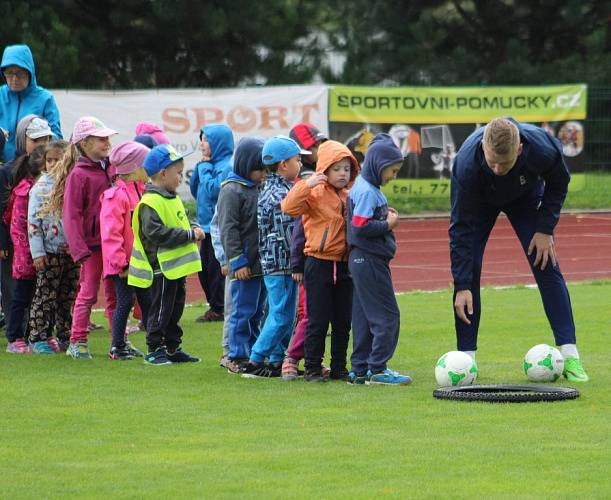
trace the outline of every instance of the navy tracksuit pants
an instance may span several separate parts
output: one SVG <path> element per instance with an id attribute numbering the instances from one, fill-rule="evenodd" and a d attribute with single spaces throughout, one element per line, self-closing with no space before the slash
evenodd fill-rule
<path id="1" fill-rule="evenodd" d="M 471 291 L 473 296 L 473 315 L 470 319 L 471 325 L 466 324 L 455 315 L 455 322 L 458 350 L 473 351 L 477 349 L 477 337 L 481 314 L 480 285 L 481 272 L 485 247 L 500 211 L 505 213 L 519 239 L 525 254 L 536 231 L 538 212 L 542 194 L 541 189 L 535 189 L 504 207 L 487 207 L 479 213 L 474 225 L 473 246 L 472 250 L 473 260 Z M 527 257 L 541 296 L 545 312 L 553 332 L 556 345 L 575 344 L 575 329 L 570 298 L 566 284 L 558 264 L 554 267 L 549 260 L 545 270 L 532 266 L 537 252 L 533 251 L 532 255 Z"/>
<path id="2" fill-rule="evenodd" d="M 389 261 L 368 253 L 358 248 L 352 248 L 349 259 L 349 268 L 354 285 L 352 316 L 353 348 L 351 359 L 351 367 L 353 372 L 360 376 L 364 375 L 368 370 L 377 373 L 384 371 L 387 367 L 387 362 L 392 358 L 398 342 L 400 325 L 400 313 L 394 293 Z"/>

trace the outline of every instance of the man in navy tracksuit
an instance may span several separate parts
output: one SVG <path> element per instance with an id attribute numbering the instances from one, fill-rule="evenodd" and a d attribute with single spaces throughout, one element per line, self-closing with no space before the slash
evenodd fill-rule
<path id="1" fill-rule="evenodd" d="M 400 326 L 400 312 L 396 301 L 389 264 L 396 251 L 396 243 L 393 231 L 399 220 L 397 211 L 388 207 L 388 202 L 380 187 L 395 178 L 403 162 L 403 155 L 388 134 L 378 134 L 372 141 L 365 156 L 361 172 L 350 191 L 348 201 L 347 238 L 350 251 L 348 265 L 353 281 L 353 303 L 352 314 L 353 352 L 351 356 L 351 370 L 348 383 L 360 384 L 408 385 L 411 381 L 410 377 L 387 368 L 387 363 L 393 355 L 398 342 Z"/>
<path id="2" fill-rule="evenodd" d="M 455 323 L 458 349 L 475 357 L 480 316 L 480 277 L 485 246 L 500 211 L 505 212 L 526 254 L 541 295 L 545 311 L 554 334 L 555 340 L 565 359 L 564 375 L 571 381 L 587 381 L 588 377 L 581 363 L 576 345 L 575 328 L 568 289 L 556 260 L 553 235 L 567 193 L 570 177 L 559 142 L 542 129 L 528 124 L 518 123 L 511 119 L 497 118 L 468 137 L 457 154 L 452 172 L 451 193 L 452 209 L 449 229 L 452 273 L 454 280 L 454 301 Z"/>

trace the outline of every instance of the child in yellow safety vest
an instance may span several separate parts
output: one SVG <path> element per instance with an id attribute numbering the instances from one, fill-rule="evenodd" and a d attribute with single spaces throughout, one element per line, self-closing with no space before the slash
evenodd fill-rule
<path id="1" fill-rule="evenodd" d="M 191 356 L 181 349 L 182 330 L 178 323 L 183 313 L 186 293 L 186 276 L 201 271 L 201 262 L 196 241 L 204 240 L 205 234 L 198 226 L 191 227 L 181 200 L 176 191 L 181 182 L 184 165 L 183 159 L 172 146 L 164 144 L 151 149 L 144 161 L 144 167 L 151 180 L 133 214 L 132 223 L 134 243 L 129 264 L 128 284 L 140 288 L 151 288 L 151 303 L 147 327 L 147 341 L 148 353 L 144 358 L 146 363 L 156 365 L 186 362 L 200 362 L 199 358 Z"/>

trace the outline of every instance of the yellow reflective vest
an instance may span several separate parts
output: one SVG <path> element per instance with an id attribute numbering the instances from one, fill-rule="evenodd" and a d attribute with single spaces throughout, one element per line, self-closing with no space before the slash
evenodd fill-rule
<path id="1" fill-rule="evenodd" d="M 128 279 L 128 285 L 144 288 L 150 287 L 153 281 L 153 269 L 149 262 L 140 237 L 139 211 L 142 205 L 147 205 L 157 212 L 162 222 L 165 226 L 190 230 L 190 225 L 181 199 L 177 196 L 171 199 L 155 193 L 145 193 L 136 207 L 132 219 L 132 227 L 134 235 L 134 242 L 129 264 Z M 157 252 L 160 269 L 164 276 L 173 280 L 201 271 L 201 262 L 198 248 L 195 242 L 191 241 L 177 247 L 170 248 L 159 246 Z"/>

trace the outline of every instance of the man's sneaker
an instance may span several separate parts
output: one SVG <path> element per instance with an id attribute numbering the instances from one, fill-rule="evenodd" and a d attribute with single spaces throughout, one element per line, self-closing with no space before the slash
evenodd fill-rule
<path id="1" fill-rule="evenodd" d="M 264 364 L 261 364 L 248 362 L 244 367 L 241 372 L 242 377 L 249 378 L 273 378 L 280 377 L 280 372 Z"/>
<path id="2" fill-rule="evenodd" d="M 91 359 L 92 357 L 89 351 L 87 342 L 79 342 L 73 343 L 71 342 L 66 352 L 66 354 L 74 359 Z"/>
<path id="3" fill-rule="evenodd" d="M 369 378 L 365 383 L 369 385 L 409 385 L 412 381 L 411 377 L 402 374 L 396 371 L 391 370 L 387 368 L 383 372 L 372 374 Z"/>
<path id="4" fill-rule="evenodd" d="M 306 369 L 304 376 L 304 381 L 317 383 L 320 382 L 327 382 L 328 378 L 323 373 L 322 369 L 314 369 L 310 370 Z"/>
<path id="5" fill-rule="evenodd" d="M 37 341 L 32 344 L 32 352 L 36 354 L 46 354 L 51 355 L 56 354 L 57 350 L 56 352 L 49 344 L 48 341 Z"/>
<path id="6" fill-rule="evenodd" d="M 291 381 L 297 379 L 299 375 L 298 370 L 298 361 L 290 357 L 286 357 L 283 362 L 281 370 L 281 376 L 283 380 L 287 381 Z"/>
<path id="7" fill-rule="evenodd" d="M 154 351 L 149 353 L 144 357 L 144 361 L 146 364 L 157 365 L 168 365 L 173 363 L 168 359 L 166 350 L 163 348 L 159 348 Z"/>
<path id="8" fill-rule="evenodd" d="M 134 359 L 134 356 L 126 346 L 119 347 L 113 346 L 108 354 L 109 359 L 114 360 L 130 360 Z"/>
<path id="9" fill-rule="evenodd" d="M 125 342 L 126 349 L 131 353 L 132 357 L 144 357 L 144 353 L 135 347 L 133 345 L 130 341 L 126 339 Z"/>
<path id="10" fill-rule="evenodd" d="M 337 370 L 335 369 L 331 369 L 329 376 L 330 379 L 334 380 L 338 380 L 347 381 L 349 376 L 349 372 L 346 368 L 342 368 Z"/>
<path id="11" fill-rule="evenodd" d="M 571 357 L 567 357 L 565 360 L 563 374 L 564 377 L 571 382 L 587 382 L 589 378 L 583 367 L 581 360 L 579 358 Z"/>
<path id="12" fill-rule="evenodd" d="M 248 359 L 238 359 L 232 360 L 227 357 L 226 366 L 228 372 L 234 374 L 240 374 L 248 363 Z"/>
<path id="13" fill-rule="evenodd" d="M 167 352 L 167 358 L 173 363 L 197 363 L 201 361 L 201 358 L 194 357 L 185 352 L 179 347 L 174 353 Z"/>
<path id="14" fill-rule="evenodd" d="M 219 360 L 219 366 L 222 368 L 227 368 L 228 360 L 228 356 L 226 355 L 222 355 Z"/>
<path id="15" fill-rule="evenodd" d="M 364 385 L 369 380 L 370 374 L 368 371 L 367 374 L 363 375 L 358 375 L 354 372 L 350 371 L 348 375 L 347 382 L 348 384 L 353 385 Z"/>
<path id="16" fill-rule="evenodd" d="M 30 346 L 26 343 L 24 339 L 18 339 L 13 342 L 8 343 L 6 350 L 7 353 L 20 354 L 31 354 L 32 350 Z"/>

